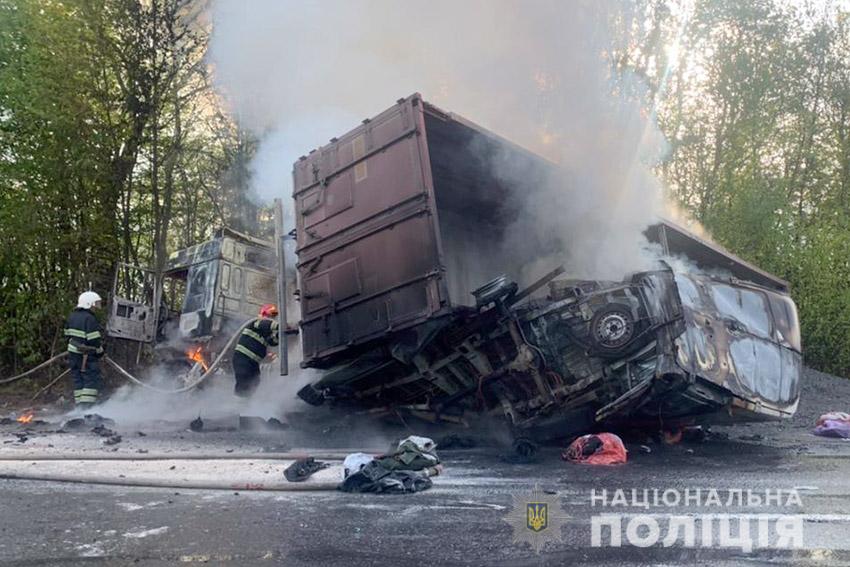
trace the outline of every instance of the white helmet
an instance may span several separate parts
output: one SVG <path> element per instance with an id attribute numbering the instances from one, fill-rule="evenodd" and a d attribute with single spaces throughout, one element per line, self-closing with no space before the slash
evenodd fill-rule
<path id="1" fill-rule="evenodd" d="M 96 293 L 92 291 L 86 291 L 79 296 L 78 301 L 77 307 L 85 309 L 91 309 L 95 303 L 102 301 L 102 298 Z"/>

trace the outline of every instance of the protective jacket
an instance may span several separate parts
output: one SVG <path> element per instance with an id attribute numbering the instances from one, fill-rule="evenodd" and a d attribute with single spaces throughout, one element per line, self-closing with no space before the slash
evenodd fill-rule
<path id="1" fill-rule="evenodd" d="M 81 308 L 76 308 L 70 314 L 65 325 L 64 335 L 69 339 L 67 350 L 72 353 L 79 354 L 87 354 L 97 356 L 103 355 L 104 350 L 102 344 L 102 333 L 100 325 L 96 317 L 90 310 Z"/>
<path id="2" fill-rule="evenodd" d="M 278 341 L 279 323 L 275 320 L 264 318 L 259 318 L 254 321 L 243 330 L 235 350 L 236 352 L 245 356 L 258 364 L 266 357 L 268 347 L 278 345 Z"/>

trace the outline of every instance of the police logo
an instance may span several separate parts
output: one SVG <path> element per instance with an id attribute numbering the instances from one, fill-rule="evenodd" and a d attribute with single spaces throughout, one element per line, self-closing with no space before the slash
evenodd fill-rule
<path id="1" fill-rule="evenodd" d="M 538 532 L 545 530 L 548 526 L 547 517 L 548 519 L 548 504 L 539 502 L 531 502 L 526 504 L 527 518 L 526 527 L 533 531 Z"/>
<path id="2" fill-rule="evenodd" d="M 515 494 L 513 498 L 514 502 L 513 508 L 504 519 L 513 529 L 513 541 L 518 544 L 527 543 L 538 553 L 542 550 L 546 543 L 561 541 L 561 530 L 562 526 L 568 518 L 563 512 L 556 495 L 548 495 L 541 490 L 538 485 L 532 491 Z"/>

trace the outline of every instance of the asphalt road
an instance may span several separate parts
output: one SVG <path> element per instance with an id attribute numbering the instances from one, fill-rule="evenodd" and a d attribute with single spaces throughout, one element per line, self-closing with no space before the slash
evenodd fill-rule
<path id="1" fill-rule="evenodd" d="M 70 565 L 96 563 L 115 565 L 158 565 L 186 562 L 241 565 L 255 564 L 388 565 L 424 564 L 495 565 L 559 563 L 652 564 L 771 562 L 791 560 L 797 563 L 840 564 L 849 562 L 850 484 L 847 473 L 850 452 L 821 457 L 729 441 L 714 441 L 697 445 L 657 446 L 651 454 L 635 452 L 627 466 L 591 467 L 566 463 L 548 451 L 538 463 L 517 465 L 504 462 L 493 452 L 444 452 L 447 471 L 428 492 L 410 495 L 364 495 L 333 492 L 275 493 L 150 489 L 17 481 L 1 482 L 0 562 L 10 565 Z M 721 513 L 793 514 L 803 517 L 803 549 L 788 550 L 694 547 L 592 547 L 589 518 L 602 510 L 591 499 L 591 491 L 605 488 L 612 496 L 617 489 L 657 489 L 718 488 L 725 503 L 728 489 L 749 489 L 762 494 L 765 489 L 798 490 L 803 506 L 734 507 Z M 513 507 L 513 497 L 537 486 L 554 492 L 567 518 L 559 541 L 547 545 L 539 555 L 527 546 L 514 544 L 512 528 L 505 520 Z M 649 510 L 658 515 L 717 513 L 717 508 L 692 505 Z M 627 514 L 643 514 L 644 509 L 620 509 Z"/>
<path id="2" fill-rule="evenodd" d="M 557 448 L 542 449 L 538 462 L 523 464 L 507 462 L 500 447 L 441 452 L 446 469 L 429 491 L 408 495 L 367 495 L 332 492 L 291 493 L 135 488 L 0 479 L 0 565 L 162 565 L 197 562 L 219 565 L 528 565 L 589 563 L 616 565 L 693 563 L 719 565 L 791 563 L 805 565 L 850 564 L 850 442 L 810 436 L 808 419 L 833 397 L 830 409 L 839 409 L 846 385 L 816 378 L 820 394 L 813 393 L 794 422 L 729 428 L 705 441 L 668 446 L 655 442 L 642 449 L 642 441 L 629 442 L 629 464 L 609 467 L 582 466 L 561 461 Z M 717 545 L 720 526 L 713 520 L 712 543 L 699 533 L 694 544 L 678 537 L 667 547 L 661 539 L 649 547 L 634 546 L 625 534 L 621 546 L 612 546 L 606 531 L 600 545 L 592 544 L 592 517 L 608 513 L 619 514 L 625 525 L 636 517 L 649 516 L 662 526 L 661 537 L 672 532 L 671 515 L 679 522 L 704 522 L 712 515 L 790 517 L 802 525 L 798 549 Z M 244 433 L 192 434 L 183 430 L 136 436 L 129 430 L 117 448 L 122 455 L 165 447 L 169 450 L 254 452 L 276 448 L 277 436 L 245 437 Z M 550 540 L 538 553 L 527 544 L 514 543 L 514 528 L 506 521 L 536 486 L 553 500 L 549 522 L 563 522 L 560 530 L 547 532 Z M 24 451 L 66 451 L 72 446 L 85 453 L 108 454 L 112 451 L 91 433 L 35 435 L 22 444 L 6 431 L 0 457 Z M 610 498 L 618 491 L 668 491 L 703 490 L 701 499 L 673 506 L 603 506 L 591 497 L 605 489 Z M 798 494 L 799 501 L 752 505 L 732 499 L 729 507 L 707 503 L 706 491 L 716 488 L 724 505 L 740 490 L 764 497 L 766 491 Z M 92 475 L 116 464 L 90 463 Z M 205 466 L 201 463 L 186 464 L 187 470 Z"/>

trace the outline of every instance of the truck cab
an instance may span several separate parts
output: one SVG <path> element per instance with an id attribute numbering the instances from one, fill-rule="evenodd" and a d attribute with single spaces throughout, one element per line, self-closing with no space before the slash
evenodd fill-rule
<path id="1" fill-rule="evenodd" d="M 175 252 L 170 256 L 160 279 L 151 269 L 121 264 L 116 271 L 111 304 L 106 328 L 108 336 L 143 343 L 166 344 L 181 348 L 187 345 L 203 344 L 213 351 L 222 346 L 243 322 L 255 316 L 262 304 L 276 302 L 275 253 L 272 243 L 226 228 L 217 229 L 212 239 Z"/>

